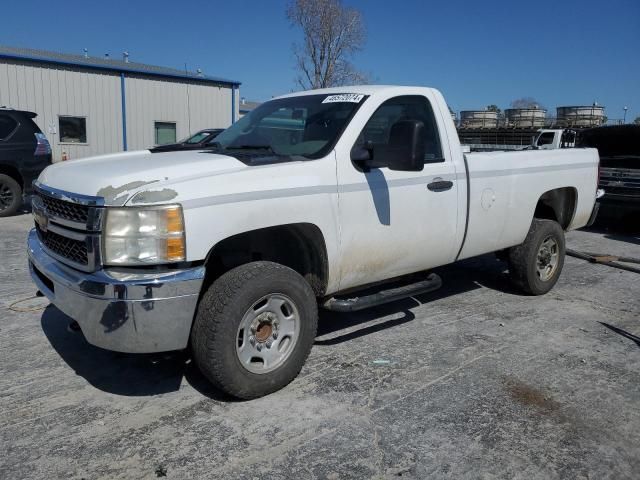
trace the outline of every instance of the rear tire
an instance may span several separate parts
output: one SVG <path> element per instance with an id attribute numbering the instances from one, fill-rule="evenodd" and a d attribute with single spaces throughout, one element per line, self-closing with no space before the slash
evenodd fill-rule
<path id="1" fill-rule="evenodd" d="M 260 261 L 240 266 L 224 274 L 211 285 L 203 295 L 198 306 L 190 341 L 195 362 L 201 371 L 214 386 L 235 397 L 243 399 L 257 398 L 281 389 L 297 376 L 310 352 L 316 335 L 318 314 L 316 298 L 307 281 L 292 269 L 272 262 Z"/>
<path id="2" fill-rule="evenodd" d="M 559 224 L 553 220 L 534 219 L 526 238 L 522 244 L 509 249 L 509 270 L 512 281 L 520 289 L 529 295 L 542 295 L 551 290 L 556 283 L 561 273 L 564 264 L 565 252 L 565 243 L 564 232 Z"/>
<path id="3" fill-rule="evenodd" d="M 17 181 L 13 178 L 5 174 L 0 174 L 0 217 L 7 217 L 16 213 L 22 204 L 22 189 Z"/>

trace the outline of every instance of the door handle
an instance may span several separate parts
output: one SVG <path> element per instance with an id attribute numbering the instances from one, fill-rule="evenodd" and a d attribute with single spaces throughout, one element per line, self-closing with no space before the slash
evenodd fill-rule
<path id="1" fill-rule="evenodd" d="M 427 184 L 427 188 L 431 191 L 435 192 L 439 192 L 446 191 L 451 189 L 453 185 L 453 181 L 446 181 L 438 177 L 434 179 L 431 183 Z"/>

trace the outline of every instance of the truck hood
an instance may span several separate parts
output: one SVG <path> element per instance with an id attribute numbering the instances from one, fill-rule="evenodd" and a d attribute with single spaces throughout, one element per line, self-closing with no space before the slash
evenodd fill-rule
<path id="1" fill-rule="evenodd" d="M 162 188 L 184 180 L 220 175 L 250 168 L 235 158 L 206 151 L 193 151 L 158 153 L 152 153 L 146 150 L 93 157 L 54 164 L 45 169 L 38 178 L 38 183 L 58 189 L 79 194 L 103 197 L 106 205 L 122 206 L 136 193 L 145 190 L 153 203 L 168 203 L 179 195 L 172 188 Z"/>

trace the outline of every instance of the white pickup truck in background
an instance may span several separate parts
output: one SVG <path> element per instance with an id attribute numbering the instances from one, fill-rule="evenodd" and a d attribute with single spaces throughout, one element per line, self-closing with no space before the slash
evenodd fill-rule
<path id="1" fill-rule="evenodd" d="M 543 294 L 554 286 L 562 270 L 565 252 L 564 231 L 586 226 L 594 209 L 598 176 L 598 155 L 595 149 L 581 149 L 463 154 L 447 105 L 438 90 L 417 87 L 363 86 L 310 91 L 283 96 L 264 103 L 219 135 L 209 150 L 163 153 L 131 152 L 54 164 L 39 176 L 32 208 L 37 226 L 29 233 L 28 244 L 31 274 L 38 287 L 58 308 L 78 322 L 88 342 L 104 348 L 124 352 L 153 352 L 191 348 L 195 362 L 210 381 L 231 395 L 248 399 L 279 390 L 297 376 L 314 342 L 318 306 L 346 312 L 437 288 L 441 281 L 434 274 L 414 283 L 362 295 L 358 291 L 375 284 L 489 252 L 501 251 L 515 283 L 527 294 Z"/>
<path id="2" fill-rule="evenodd" d="M 565 148 L 571 148 L 575 147 L 577 134 L 576 130 L 561 128 L 556 129 L 539 129 L 531 144 L 530 148 L 537 149 L 551 150 Z"/>

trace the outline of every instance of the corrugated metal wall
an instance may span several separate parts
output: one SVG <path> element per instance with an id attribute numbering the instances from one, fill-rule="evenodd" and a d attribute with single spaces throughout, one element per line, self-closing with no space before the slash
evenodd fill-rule
<path id="1" fill-rule="evenodd" d="M 127 76 L 125 80 L 126 98 L 128 148 L 132 150 L 146 148 L 154 145 L 154 122 L 176 122 L 177 140 L 181 139 L 204 128 L 227 128 L 231 123 L 231 88 L 176 80 L 168 80 L 138 76 Z"/>
<path id="2" fill-rule="evenodd" d="M 35 121 L 50 141 L 55 161 L 59 160 L 64 150 L 72 159 L 122 150 L 122 130 L 120 100 L 120 77 L 114 73 L 92 71 L 8 60 L 1 60 L 0 65 L 0 104 L 12 108 L 32 111 L 39 114 Z M 60 115 L 68 115 L 86 117 L 87 127 L 87 144 L 64 144 L 59 141 L 59 128 L 58 119 Z"/>
<path id="3" fill-rule="evenodd" d="M 24 61 L 4 60 L 0 62 L 0 105 L 37 112 L 38 116 L 35 120 L 50 141 L 55 161 L 59 161 L 64 151 L 70 159 L 123 151 L 121 92 L 120 73 L 67 67 Z M 225 128 L 231 124 L 232 87 L 130 74 L 125 75 L 128 150 L 143 149 L 154 145 L 155 139 L 154 123 L 158 121 L 175 122 L 178 140 L 204 128 Z M 87 144 L 60 143 L 58 118 L 65 115 L 86 117 Z M 235 115 L 237 120 L 239 92 L 236 90 Z"/>

